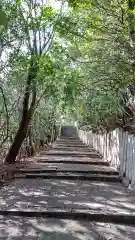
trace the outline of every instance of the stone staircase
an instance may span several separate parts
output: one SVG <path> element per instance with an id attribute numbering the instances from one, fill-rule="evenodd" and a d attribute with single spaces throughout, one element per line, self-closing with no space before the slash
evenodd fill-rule
<path id="1" fill-rule="evenodd" d="M 28 169 L 25 170 L 23 169 L 19 172 L 25 174 L 25 177 L 28 178 L 61 179 L 73 180 L 94 181 L 120 182 L 121 180 L 120 176 L 118 171 L 108 165 L 108 162 L 103 162 L 102 158 L 91 148 L 86 147 L 78 138 L 66 138 L 61 138 L 57 141 L 53 147 L 53 149 L 49 151 L 45 156 L 50 158 L 41 162 L 47 163 L 46 168 Z M 44 152 L 41 152 L 40 155 L 44 155 Z M 53 159 L 56 157 L 61 159 Z"/>
<path id="2" fill-rule="evenodd" d="M 95 240 L 98 239 L 109 239 L 107 238 L 102 238 L 104 235 L 104 229 L 110 229 L 111 224 L 115 224 L 115 231 L 119 233 L 118 222 L 122 226 L 126 225 L 132 234 L 133 238 L 125 238 L 131 240 L 135 239 L 134 229 L 129 227 L 130 226 L 135 224 L 135 211 L 134 209 L 135 195 L 131 194 L 121 183 L 121 178 L 117 170 L 109 166 L 108 162 L 104 162 L 99 154 L 95 152 L 93 148 L 84 145 L 77 137 L 63 136 L 55 142 L 52 149 L 47 152 L 41 150 L 40 155 L 33 158 L 35 165 L 26 169 L 23 168 L 14 172 L 14 178 L 11 183 L 3 188 L 0 193 L 0 200 L 1 204 L 0 209 L 0 216 L 11 218 L 19 217 L 18 221 L 22 221 L 22 217 L 27 223 L 27 218 L 42 219 L 42 225 L 45 219 L 57 219 L 56 222 L 60 221 L 76 221 L 82 225 L 82 221 L 87 221 L 87 225 L 91 226 L 90 237 L 76 238 L 84 240 L 89 239 Z M 118 239 L 120 240 L 124 239 L 123 236 L 118 238 L 118 234 L 116 238 L 111 238 L 114 240 Z M 29 238 L 32 239 L 40 239 L 38 238 Z M 52 239 L 56 239 L 54 235 Z M 69 239 L 72 239 L 71 235 Z"/>

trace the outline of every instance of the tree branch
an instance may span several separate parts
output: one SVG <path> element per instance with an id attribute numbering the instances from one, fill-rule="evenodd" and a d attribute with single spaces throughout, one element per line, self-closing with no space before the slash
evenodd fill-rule
<path id="1" fill-rule="evenodd" d="M 2 87 L 0 85 L 0 90 L 2 94 L 3 99 L 6 112 L 6 116 L 7 128 L 6 136 L 2 142 L 0 146 L 0 149 L 1 147 L 6 140 L 7 140 L 9 132 L 9 119 L 8 110 L 6 98 Z"/>

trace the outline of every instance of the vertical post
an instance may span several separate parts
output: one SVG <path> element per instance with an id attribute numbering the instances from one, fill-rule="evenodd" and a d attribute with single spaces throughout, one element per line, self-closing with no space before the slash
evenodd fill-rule
<path id="1" fill-rule="evenodd" d="M 135 138 L 133 135 L 132 144 L 132 164 L 133 162 L 132 169 L 132 179 L 131 184 L 135 184 Z"/>
<path id="2" fill-rule="evenodd" d="M 123 161 L 124 159 L 123 164 L 123 173 L 126 174 L 126 169 L 127 155 L 127 144 L 128 132 L 125 132 L 124 145 L 124 152 Z"/>

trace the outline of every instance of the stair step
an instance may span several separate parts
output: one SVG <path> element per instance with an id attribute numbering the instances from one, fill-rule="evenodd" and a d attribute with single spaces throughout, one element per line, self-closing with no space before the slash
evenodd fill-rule
<path id="1" fill-rule="evenodd" d="M 79 157 L 84 157 L 88 156 L 92 158 L 100 158 L 100 156 L 99 155 L 95 153 L 91 153 L 89 152 L 88 154 L 88 152 L 81 154 L 83 153 L 75 152 L 77 153 L 71 152 L 50 152 L 52 151 L 48 152 L 45 154 L 48 155 L 52 156 L 50 155 L 55 156 L 64 156 L 62 157 L 66 156 Z"/>
<path id="2" fill-rule="evenodd" d="M 45 217 L 50 218 L 65 219 L 82 220 L 86 220 L 92 222 L 115 223 L 131 225 L 135 225 L 135 213 L 112 213 L 101 211 L 97 211 L 86 209 L 87 210 L 77 209 L 67 209 L 69 210 L 62 209 L 58 209 L 50 208 L 45 211 L 25 210 L 20 210 L 16 209 L 10 210 L 0 210 L 0 215 L 5 216 L 12 216 L 31 217 Z"/>
<path id="3" fill-rule="evenodd" d="M 64 143 L 56 143 L 58 142 L 54 143 L 59 146 L 72 147 L 80 147 L 87 148 L 88 146 L 80 143 L 78 144 L 74 144 L 66 143 L 68 144 Z"/>
<path id="4" fill-rule="evenodd" d="M 76 140 L 81 141 L 79 137 L 60 137 L 60 138 L 56 140 Z"/>
<path id="5" fill-rule="evenodd" d="M 79 140 L 57 140 L 56 142 L 60 144 L 60 143 L 65 144 L 65 143 L 68 144 L 66 143 L 72 144 L 70 143 L 79 144 L 83 145 L 84 143 Z"/>
<path id="6" fill-rule="evenodd" d="M 105 166 L 109 166 L 109 163 L 107 162 L 105 162 L 101 160 L 100 159 L 96 161 L 95 159 L 95 161 L 90 159 L 89 161 L 81 160 L 65 160 L 67 159 L 62 160 L 58 159 L 59 160 L 49 160 L 45 159 L 45 160 L 40 159 L 38 160 L 37 161 L 37 162 L 42 163 L 61 163 L 72 164 L 76 164 L 91 165 L 98 165 Z"/>
<path id="7" fill-rule="evenodd" d="M 87 152 L 85 153 L 96 152 L 91 148 L 92 149 L 85 148 L 81 148 L 73 147 L 75 148 L 71 147 L 70 148 L 64 147 L 59 147 L 55 146 L 54 145 L 53 150 L 60 151 L 68 151 L 68 152 L 72 151 L 70 152 L 74 151 Z"/>
<path id="8" fill-rule="evenodd" d="M 86 149 L 84 148 L 88 149 L 88 146 L 87 145 L 77 144 L 67 144 L 61 143 L 63 144 L 55 143 L 55 145 L 57 145 L 59 147 L 64 147 L 71 148 L 69 147 L 76 148 L 81 148 Z M 92 147 L 91 146 L 91 148 L 92 148 Z"/>
<path id="9" fill-rule="evenodd" d="M 79 144 L 77 143 L 81 144 L 85 144 L 79 140 L 70 140 L 66 139 L 64 140 L 58 140 L 55 142 L 59 143 L 63 143 L 61 144 L 66 143 L 72 143 Z"/>
<path id="10" fill-rule="evenodd" d="M 87 150 L 92 149 L 94 152 L 95 150 L 91 147 L 88 148 L 88 146 L 78 145 L 74 145 L 70 144 L 72 145 L 67 144 L 69 145 L 65 144 L 66 145 L 62 144 L 57 144 L 57 142 L 54 146 L 54 147 L 63 148 L 68 148 L 66 149 L 73 148 L 79 148 L 84 150 L 87 149 Z"/>
<path id="11" fill-rule="evenodd" d="M 34 169 L 23 169 L 17 170 L 14 172 L 21 173 L 58 173 L 56 174 L 61 173 L 68 173 L 85 174 L 83 173 L 88 174 L 98 174 L 113 175 L 119 175 L 119 172 L 114 170 L 114 171 L 110 169 L 109 171 L 109 169 L 105 170 L 104 169 L 102 170 L 103 169 L 99 170 L 83 170 L 67 169 L 58 169 L 54 167 L 55 168 L 49 169 L 43 169 L 43 168 L 41 169 L 37 168 L 39 169 L 32 168 Z"/>
<path id="12" fill-rule="evenodd" d="M 90 180 L 92 181 L 113 182 L 120 182 L 121 180 L 120 176 L 115 175 L 111 175 L 109 176 L 105 174 L 99 174 L 101 175 L 95 174 L 78 174 L 72 173 L 74 174 L 68 173 L 54 173 L 48 174 L 50 173 L 46 173 L 36 174 L 31 173 L 27 174 L 23 177 L 30 178 L 40 178 L 49 179 L 47 178 L 52 179 L 61 179 L 78 180 L 88 180 L 86 181 Z M 21 176 L 16 176 L 19 177 Z"/>

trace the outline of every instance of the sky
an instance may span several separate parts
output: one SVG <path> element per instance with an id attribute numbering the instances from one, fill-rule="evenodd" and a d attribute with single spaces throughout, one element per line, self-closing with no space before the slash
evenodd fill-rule
<path id="1" fill-rule="evenodd" d="M 41 3 L 46 4 L 48 4 L 49 5 L 56 10 L 56 11 L 61 9 L 61 7 L 62 1 L 65 2 L 63 1 L 65 0 L 61 0 L 61 1 L 59 0 L 59 1 L 57 0 L 36 0 L 37 2 L 43 4 Z M 11 49 L 7 49 L 2 53 L 1 60 L 3 60 L 3 62 L 6 62 L 8 58 L 8 55 L 11 51 Z M 20 47 L 24 50 L 22 51 L 27 51 L 27 50 L 26 46 L 24 46 Z M 64 4 L 64 9 L 62 10 L 66 10 L 67 8 L 66 4 Z M 1 73 L 0 75 L 1 77 Z"/>
<path id="2" fill-rule="evenodd" d="M 46 3 L 50 5 L 52 5 L 50 6 L 57 10 L 60 9 L 61 3 L 63 1 L 51 0 L 37 0 L 37 2 L 42 4 L 42 3 L 46 4 Z"/>

